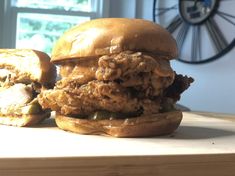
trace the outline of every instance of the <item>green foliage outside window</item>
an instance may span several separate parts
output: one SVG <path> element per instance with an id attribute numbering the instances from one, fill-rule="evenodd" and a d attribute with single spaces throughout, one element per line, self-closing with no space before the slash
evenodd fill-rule
<path id="1" fill-rule="evenodd" d="M 70 16 L 64 15 L 53 15 L 49 14 L 29 13 L 18 13 L 17 20 L 17 29 L 16 48 L 32 48 L 40 50 L 46 52 L 50 55 L 53 46 L 60 36 L 68 29 L 76 25 L 89 20 L 91 18 L 89 17 Z M 91 0 L 29 0 L 14 0 L 13 3 L 17 7 L 44 9 L 54 9 L 66 11 L 91 11 L 91 3 L 90 5 Z"/>
<path id="2" fill-rule="evenodd" d="M 89 17 L 71 17 L 73 16 L 66 17 L 57 15 L 33 14 L 21 13 L 23 14 L 19 14 L 19 20 L 17 28 L 18 35 L 17 36 L 17 46 L 18 48 L 23 47 L 29 47 L 36 48 L 43 51 L 47 52 L 49 55 L 51 52 L 52 48 L 54 44 L 63 33 L 68 29 L 76 25 L 85 21 L 89 20 Z M 56 19 L 58 20 L 53 20 Z"/>

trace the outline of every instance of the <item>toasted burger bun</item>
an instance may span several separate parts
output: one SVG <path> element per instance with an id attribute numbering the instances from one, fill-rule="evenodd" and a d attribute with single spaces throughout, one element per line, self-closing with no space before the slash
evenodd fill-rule
<path id="1" fill-rule="evenodd" d="M 40 114 L 24 114 L 19 116 L 15 115 L 0 115 L 0 124 L 12 126 L 22 127 L 27 126 L 32 126 L 36 124 L 37 124 L 45 119 L 50 117 L 50 112 L 44 112 Z"/>
<path id="2" fill-rule="evenodd" d="M 56 69 L 54 65 L 50 63 L 50 58 L 47 54 L 40 51 L 28 49 L 0 49 L 0 68 L 8 69 L 10 71 L 17 74 L 17 76 L 18 76 L 26 80 L 37 82 L 44 85 L 45 84 L 54 84 L 56 79 Z"/>
<path id="3" fill-rule="evenodd" d="M 69 131 L 81 134 L 88 134 L 105 135 L 117 137 L 147 137 L 161 135 L 169 134 L 176 130 L 180 123 L 182 119 L 182 111 L 172 111 L 170 112 L 163 113 L 148 115 L 150 116 L 143 116 L 132 118 L 125 119 L 105 120 L 94 120 L 82 119 L 74 118 L 62 115 L 57 113 L 55 120 L 58 127 L 66 131 Z"/>
<path id="4" fill-rule="evenodd" d="M 102 19 L 98 19 L 90 21 L 74 27 L 69 30 L 62 35 L 54 47 L 52 53 L 52 62 L 57 62 L 69 59 L 77 59 L 95 57 L 105 55 L 113 54 L 128 50 L 135 51 L 149 52 L 153 54 L 164 56 L 169 60 L 177 57 L 178 53 L 176 42 L 169 32 L 160 26 L 155 23 L 148 21 L 140 19 L 112 18 L 106 18 Z"/>

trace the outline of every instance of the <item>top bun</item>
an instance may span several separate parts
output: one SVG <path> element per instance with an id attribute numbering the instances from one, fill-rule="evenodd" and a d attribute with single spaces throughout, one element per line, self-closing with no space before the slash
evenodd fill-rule
<path id="1" fill-rule="evenodd" d="M 175 41 L 171 34 L 159 25 L 150 21 L 139 19 L 115 18 L 104 18 L 100 19 L 92 20 L 76 26 L 70 29 L 63 34 L 57 42 L 52 52 L 52 62 L 62 61 L 64 60 L 76 58 L 76 59 L 90 57 L 119 53 L 126 50 L 148 52 L 159 55 L 164 55 L 166 59 L 172 59 L 177 57 L 178 53 L 177 46 Z"/>
<path id="2" fill-rule="evenodd" d="M 17 74 L 18 79 L 25 80 L 29 80 L 43 84 L 54 84 L 56 80 L 56 66 L 51 63 L 50 62 L 50 57 L 45 53 L 40 51 L 29 49 L 0 49 L 0 68 L 3 69 L 7 69 L 11 71 L 16 74 Z"/>

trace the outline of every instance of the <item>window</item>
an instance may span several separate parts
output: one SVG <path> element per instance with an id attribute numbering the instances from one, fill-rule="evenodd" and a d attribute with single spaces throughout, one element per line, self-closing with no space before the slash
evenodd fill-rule
<path id="1" fill-rule="evenodd" d="M 50 55 L 53 46 L 56 40 L 62 35 L 64 31 L 70 28 L 75 25 L 95 18 L 106 17 L 107 15 L 108 0 L 104 0 L 105 2 L 98 0 L 29 0 L 5 0 L 0 2 L 0 19 L 2 19 L 4 25 L 0 31 L 0 44 L 2 48 L 30 48 L 40 50 L 46 52 Z"/>

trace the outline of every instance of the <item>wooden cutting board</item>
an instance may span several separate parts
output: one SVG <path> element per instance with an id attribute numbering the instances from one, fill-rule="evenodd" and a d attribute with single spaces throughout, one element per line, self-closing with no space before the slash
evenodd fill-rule
<path id="1" fill-rule="evenodd" d="M 56 126 L 53 118 L 47 120 L 42 124 L 35 127 L 25 128 L 20 128 L 5 126 L 0 126 L 1 141 L 0 146 L 0 176 L 9 175 L 32 176 L 37 175 L 59 176 L 62 175 L 77 175 L 81 176 L 96 175 L 118 176 L 127 175 L 157 175 L 194 176 L 203 175 L 212 176 L 235 175 L 235 116 L 231 115 L 208 113 L 193 113 L 185 112 L 183 120 L 179 128 L 173 134 L 159 137 L 149 138 L 118 138 L 95 136 L 79 135 L 59 130 Z"/>

